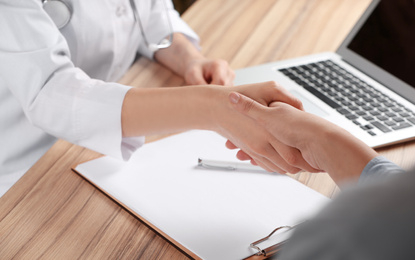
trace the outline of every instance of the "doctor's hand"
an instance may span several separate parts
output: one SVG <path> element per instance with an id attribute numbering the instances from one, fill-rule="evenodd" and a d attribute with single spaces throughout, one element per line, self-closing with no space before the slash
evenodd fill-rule
<path id="1" fill-rule="evenodd" d="M 187 85 L 205 85 L 207 84 L 232 86 L 235 74 L 226 61 L 219 59 L 208 59 L 196 48 L 194 44 L 187 39 L 187 37 L 179 33 L 175 33 L 173 39 L 172 45 L 167 48 L 158 50 L 154 56 L 156 60 L 177 74 L 184 78 Z"/>
<path id="2" fill-rule="evenodd" d="M 254 120 L 261 127 L 267 130 L 275 139 L 282 143 L 299 151 L 307 163 L 314 168 L 328 172 L 335 182 L 339 184 L 345 180 L 358 179 L 363 169 L 370 160 L 377 156 L 377 153 L 366 145 L 343 129 L 317 116 L 302 111 L 282 102 L 273 102 L 267 107 L 241 94 L 234 92 L 229 95 L 229 99 L 234 109 Z M 250 155 L 240 151 L 237 157 L 244 160 L 251 159 Z M 228 148 L 236 148 L 237 145 L 228 142 Z"/>
<path id="3" fill-rule="evenodd" d="M 216 106 L 215 111 L 217 107 L 219 112 L 213 116 L 221 123 L 219 129 L 213 129 L 221 134 L 229 140 L 239 148 L 258 165 L 271 172 L 286 173 L 295 173 L 303 169 L 314 172 L 316 170 L 305 161 L 298 150 L 279 141 L 262 126 L 258 125 L 256 121 L 238 112 L 228 102 L 226 110 L 219 108 L 222 106 Z M 276 101 L 286 102 L 296 107 L 296 109 L 302 109 L 302 105 L 300 101 L 274 82 L 265 82 L 263 83 L 225 88 L 221 88 L 226 95 L 225 97 L 228 101 L 228 97 L 232 90 L 252 98 L 261 104 L 267 106 Z M 223 104 L 219 101 L 218 104 Z"/>
<path id="4" fill-rule="evenodd" d="M 217 85 L 232 86 L 235 75 L 234 71 L 230 67 L 228 63 L 224 60 L 218 59 L 213 59 L 201 58 L 192 60 L 187 64 L 184 74 L 184 78 L 186 83 L 190 85 L 197 85 L 212 84 Z"/>

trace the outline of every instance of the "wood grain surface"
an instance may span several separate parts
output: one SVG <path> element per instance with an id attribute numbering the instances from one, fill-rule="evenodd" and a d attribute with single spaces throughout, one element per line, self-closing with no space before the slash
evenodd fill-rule
<path id="1" fill-rule="evenodd" d="M 0 259 L 188 259 L 188 256 L 150 229 L 144 224 L 71 170 L 74 165 L 101 156 L 99 154 L 84 148 L 59 140 L 0 200 Z M 234 69 L 320 52 L 335 51 L 349 31 L 368 5 L 371 0 L 198 0 L 182 16 L 201 37 L 202 52 L 209 57 L 226 59 Z M 124 84 L 143 87 L 161 87 L 183 85 L 183 80 L 160 65 L 140 57 L 120 82 Z M 405 168 L 414 167 L 415 141 L 379 149 L 380 153 Z M 326 173 L 314 174 L 302 173 L 292 177 L 329 197 L 337 193 L 338 189 Z M 156 140 L 162 136 L 151 136 L 147 141 Z"/>

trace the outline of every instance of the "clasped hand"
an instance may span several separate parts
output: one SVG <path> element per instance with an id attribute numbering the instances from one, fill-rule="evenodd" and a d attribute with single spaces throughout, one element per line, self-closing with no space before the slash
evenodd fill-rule
<path id="1" fill-rule="evenodd" d="M 270 170 L 281 168 L 282 172 L 293 172 L 287 165 L 310 172 L 323 171 L 328 172 L 338 185 L 345 181 L 357 180 L 366 164 L 378 155 L 375 151 L 343 129 L 320 117 L 302 111 L 301 103 L 283 88 L 275 85 L 274 95 L 265 100 L 258 97 L 259 93 L 265 94 L 265 92 L 259 92 L 255 95 L 251 93 L 242 91 L 230 93 L 228 97 L 232 107 L 241 114 L 254 121 L 258 128 L 265 132 L 264 136 L 256 137 L 258 142 L 254 153 L 250 150 L 231 140 L 227 141 L 227 147 L 231 149 L 241 148 L 237 155 L 240 160 L 250 160 L 254 164 L 264 166 L 262 160 L 264 156 L 275 168 L 270 167 L 267 163 L 264 168 Z M 279 154 L 284 161 L 276 160 L 272 156 L 273 152 Z M 275 149 L 263 149 L 270 146 Z"/>
<path id="2" fill-rule="evenodd" d="M 224 136 L 229 139 L 226 145 L 231 149 L 239 148 L 241 150 L 237 153 L 237 157 L 242 160 L 250 160 L 252 164 L 258 165 L 270 172 L 287 173 L 285 172 L 294 173 L 304 170 L 311 172 L 315 172 L 319 170 L 310 165 L 303 157 L 301 153 L 297 148 L 282 142 L 278 139 L 272 133 L 256 120 L 239 112 L 228 102 L 231 115 L 226 113 L 222 129 L 215 129 Z M 241 94 L 252 99 L 260 105 L 267 107 L 276 101 L 283 102 L 291 105 L 297 110 L 303 110 L 302 104 L 299 100 L 286 90 L 274 82 L 263 82 L 265 83 L 254 84 L 235 87 L 231 88 Z M 229 99 L 238 98 L 238 94 L 228 92 Z M 278 123 L 284 124 L 283 121 Z"/>

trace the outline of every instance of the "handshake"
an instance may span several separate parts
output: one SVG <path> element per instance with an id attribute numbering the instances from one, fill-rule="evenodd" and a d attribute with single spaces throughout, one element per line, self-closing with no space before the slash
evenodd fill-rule
<path id="1" fill-rule="evenodd" d="M 225 120 L 222 127 L 216 131 L 228 138 L 226 145 L 229 149 L 239 149 L 237 156 L 239 160 L 250 160 L 252 164 L 257 165 L 271 172 L 288 173 L 296 173 L 302 170 L 310 172 L 326 171 L 337 184 L 359 178 L 363 169 L 370 160 L 378 155 L 375 151 L 343 129 L 315 115 L 305 112 L 301 102 L 285 89 L 273 82 L 267 82 L 258 84 L 235 87 L 228 93 L 228 103 L 233 114 Z"/>

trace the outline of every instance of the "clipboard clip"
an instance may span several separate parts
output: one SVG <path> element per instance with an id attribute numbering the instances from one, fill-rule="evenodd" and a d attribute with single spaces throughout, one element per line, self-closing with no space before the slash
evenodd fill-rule
<path id="1" fill-rule="evenodd" d="M 273 234 L 279 230 L 287 228 L 288 229 L 287 231 L 292 229 L 294 227 L 290 226 L 280 226 L 273 230 L 269 235 L 250 244 L 250 247 L 258 251 L 256 254 L 258 256 L 262 255 L 264 256 L 268 256 L 276 254 L 280 249 L 282 245 L 286 242 L 285 240 L 270 247 L 263 249 L 262 249 L 257 245 L 269 239 Z"/>

